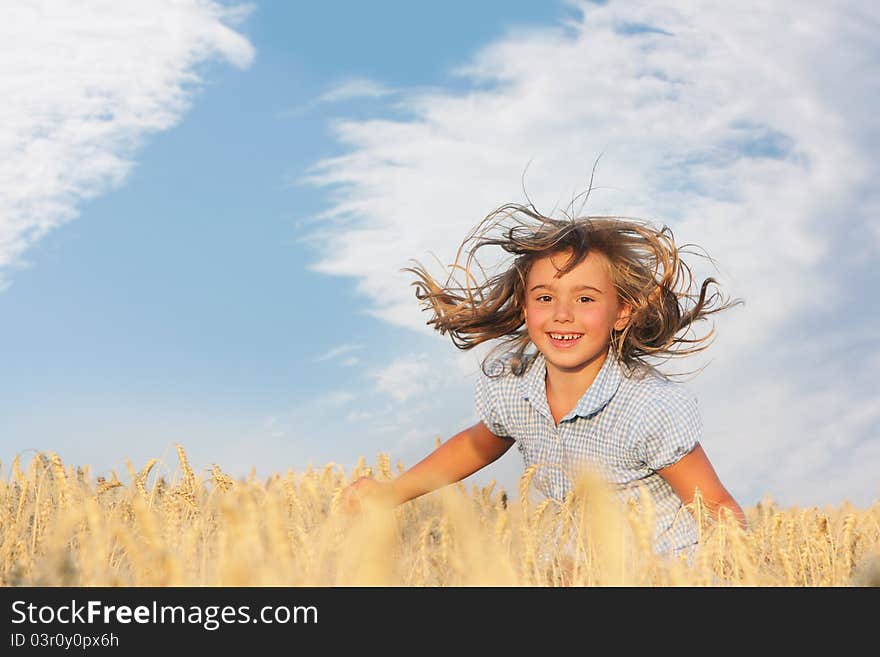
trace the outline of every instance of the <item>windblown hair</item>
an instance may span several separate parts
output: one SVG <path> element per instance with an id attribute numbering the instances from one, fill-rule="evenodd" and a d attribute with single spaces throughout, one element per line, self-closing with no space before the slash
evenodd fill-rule
<path id="1" fill-rule="evenodd" d="M 671 229 L 664 225 L 659 229 L 642 220 L 613 216 L 591 216 L 557 219 L 542 215 L 531 205 L 507 204 L 494 211 L 476 226 L 462 243 L 445 283 L 438 282 L 420 263 L 402 270 L 415 275 L 416 296 L 433 315 L 427 322 L 443 335 L 449 334 L 457 348 L 467 350 L 492 339 L 502 339 L 483 361 L 483 371 L 490 375 L 500 375 L 505 370 L 490 365 L 499 351 L 505 352 L 511 373 L 518 376 L 524 374 L 535 354 L 526 354 L 530 341 L 525 325 L 523 310 L 527 277 L 534 262 L 545 257 L 563 253 L 571 253 L 558 275 L 571 271 L 593 251 L 606 256 L 619 301 L 631 305 L 630 321 L 623 330 L 612 330 L 610 340 L 616 359 L 630 370 L 648 368 L 656 371 L 649 359 L 688 355 L 708 348 L 714 327 L 701 337 L 689 337 L 694 322 L 742 302 L 725 300 L 717 289 L 709 294 L 710 285 L 719 286 L 715 278 L 706 278 L 695 292 L 691 269 L 680 257 L 691 244 L 676 246 Z M 477 258 L 478 250 L 495 245 L 514 256 L 512 264 L 499 274 L 488 276 Z M 464 274 L 464 283 L 457 280 L 456 273 Z"/>

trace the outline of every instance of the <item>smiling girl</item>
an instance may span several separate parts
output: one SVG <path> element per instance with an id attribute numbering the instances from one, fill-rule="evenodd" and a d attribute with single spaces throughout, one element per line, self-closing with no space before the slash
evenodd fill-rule
<path id="1" fill-rule="evenodd" d="M 459 253 L 468 253 L 464 263 L 455 262 L 452 272 L 465 272 L 463 285 L 451 276 L 441 284 L 419 264 L 407 270 L 415 275 L 416 295 L 433 314 L 428 323 L 464 350 L 493 339 L 501 341 L 483 362 L 476 388 L 477 423 L 452 437 L 417 464 L 389 483 L 362 476 L 342 492 L 345 508 L 356 508 L 365 495 L 395 506 L 466 477 L 498 459 L 516 442 L 527 466 L 538 465 L 534 482 L 545 495 L 562 501 L 586 466 L 596 468 L 622 497 L 644 488 L 653 498 L 655 523 L 653 545 L 657 553 L 678 553 L 697 544 L 697 526 L 691 514 L 684 511 L 698 488 L 705 506 L 717 516 L 725 508 L 746 528 L 743 510 L 723 486 L 700 443 L 702 427 L 696 400 L 687 388 L 664 375 L 648 360 L 685 355 L 704 349 L 712 331 L 700 338 L 688 337 L 695 322 L 733 305 L 708 289 L 717 282 L 709 277 L 694 293 L 691 272 L 666 225 L 659 230 L 645 222 L 614 217 L 549 218 L 531 206 L 506 205 L 490 215 L 465 240 Z M 514 256 L 507 270 L 477 282 L 477 250 L 497 245 Z"/>

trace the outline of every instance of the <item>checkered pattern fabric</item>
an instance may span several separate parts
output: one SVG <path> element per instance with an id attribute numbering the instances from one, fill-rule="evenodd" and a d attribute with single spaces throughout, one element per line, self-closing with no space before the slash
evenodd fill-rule
<path id="1" fill-rule="evenodd" d="M 540 353 L 521 377 L 514 376 L 501 360 L 494 362 L 489 374 L 503 373 L 499 376 L 488 376 L 481 371 L 476 385 L 475 403 L 478 416 L 493 434 L 514 438 L 527 466 L 540 465 L 532 484 L 546 496 L 562 500 L 576 479 L 579 468 L 585 465 L 600 469 L 621 500 L 631 497 L 637 500 L 639 487 L 644 486 L 653 500 L 655 521 L 654 548 L 657 553 L 666 554 L 692 551 L 697 541 L 696 522 L 671 487 L 656 471 L 676 462 L 695 447 L 701 435 L 702 425 L 696 399 L 683 384 L 670 381 L 653 372 L 626 374 L 610 349 L 605 361 L 594 381 L 575 407 L 556 425 L 547 400 L 545 383 L 546 361 Z"/>

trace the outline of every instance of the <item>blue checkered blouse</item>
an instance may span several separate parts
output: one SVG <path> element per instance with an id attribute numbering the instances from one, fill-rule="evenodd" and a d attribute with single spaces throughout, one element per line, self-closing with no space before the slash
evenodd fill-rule
<path id="1" fill-rule="evenodd" d="M 695 447 L 701 435 L 702 427 L 696 399 L 683 384 L 670 381 L 653 372 L 626 374 L 610 350 L 596 378 L 575 407 L 555 425 L 547 400 L 545 383 L 546 361 L 540 352 L 522 376 L 514 376 L 507 367 L 500 376 L 488 376 L 481 371 L 477 381 L 475 398 L 478 417 L 494 435 L 514 438 L 527 466 L 540 465 L 532 483 L 546 496 L 562 500 L 571 487 L 579 464 L 589 463 L 600 468 L 621 497 L 638 494 L 638 486 L 643 484 L 652 495 L 655 517 L 654 550 L 663 554 L 691 550 L 698 540 L 696 523 L 672 488 L 656 471 L 676 462 Z M 495 361 L 489 369 L 491 374 L 502 371 L 503 361 Z"/>

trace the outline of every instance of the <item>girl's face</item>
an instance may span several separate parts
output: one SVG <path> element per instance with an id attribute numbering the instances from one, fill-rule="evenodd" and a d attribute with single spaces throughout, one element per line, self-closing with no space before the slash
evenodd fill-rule
<path id="1" fill-rule="evenodd" d="M 558 277 L 558 271 L 567 263 L 570 253 L 564 252 L 534 261 L 526 281 L 524 312 L 525 323 L 531 341 L 546 358 L 548 366 L 564 371 L 577 372 L 603 358 L 607 352 L 612 329 L 621 330 L 626 326 L 631 310 L 629 306 L 619 301 L 609 270 L 609 264 L 605 255 L 592 250 L 583 261 L 568 273 Z"/>

